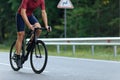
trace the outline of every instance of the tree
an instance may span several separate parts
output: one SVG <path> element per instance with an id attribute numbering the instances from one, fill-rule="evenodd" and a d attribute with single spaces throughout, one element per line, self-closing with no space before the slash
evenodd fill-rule
<path id="1" fill-rule="evenodd" d="M 91 37 L 100 36 L 98 37 L 107 36 L 118 36 L 119 32 L 118 34 L 119 30 L 118 32 L 119 28 L 118 30 L 119 25 L 118 25 L 120 21 L 118 20 L 120 19 L 119 12 L 119 0 L 92 0 L 92 3 L 91 0 L 74 0 L 73 3 L 77 3 L 74 10 L 68 12 L 69 16 L 68 14 L 68 20 L 69 34 L 68 32 L 69 37 Z M 113 22 L 114 19 L 116 27 L 113 27 L 115 26 L 108 24 L 112 22 Z M 70 34 L 73 33 L 75 34 Z"/>
<path id="2" fill-rule="evenodd" d="M 9 36 L 11 36 L 13 32 L 14 28 L 12 28 L 13 24 L 13 11 L 11 11 L 10 6 L 10 5 L 7 1 L 3 0 L 1 0 L 0 3 L 1 3 L 0 6 L 0 17 L 1 15 L 0 20 L 0 27 L 1 25 L 0 30 L 0 42 L 1 42 L 9 38 Z M 3 3 L 4 3 L 4 4 L 3 5 Z M 7 5 L 7 6 L 6 7 L 6 5 Z"/>

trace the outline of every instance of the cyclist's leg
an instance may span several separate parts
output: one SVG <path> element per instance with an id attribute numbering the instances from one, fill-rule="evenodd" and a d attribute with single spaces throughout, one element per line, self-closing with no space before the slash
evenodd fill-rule
<path id="1" fill-rule="evenodd" d="M 40 30 L 37 30 L 36 34 L 37 32 L 36 36 L 37 34 L 37 37 L 39 37 L 42 31 L 42 30 L 38 29 Z M 37 27 L 35 28 L 41 28 L 41 27 L 40 23 L 36 23 L 33 25 Z"/>
<path id="2" fill-rule="evenodd" d="M 16 46 L 16 55 L 15 53 L 16 58 L 17 66 L 21 68 L 22 68 L 22 63 L 20 55 L 21 51 L 22 43 L 24 36 L 24 31 L 20 32 L 17 32 L 17 38 L 15 48 Z"/>
<path id="3" fill-rule="evenodd" d="M 15 48 L 16 46 L 16 54 L 15 54 L 17 58 L 17 63 L 18 67 L 22 67 L 22 62 L 21 64 L 20 56 L 22 44 L 22 42 L 24 38 L 25 33 L 24 28 L 25 27 L 24 20 L 23 20 L 21 15 L 19 14 L 16 15 L 17 31 L 17 38 Z"/>
<path id="4" fill-rule="evenodd" d="M 25 32 L 23 31 L 19 32 L 17 32 L 17 36 L 16 45 L 16 54 L 19 55 L 20 55 L 22 44 L 22 40 L 23 42 Z"/>
<path id="5" fill-rule="evenodd" d="M 20 55 L 22 44 L 22 42 L 24 38 L 25 33 L 24 29 L 25 25 L 24 20 L 23 20 L 21 15 L 19 14 L 16 15 L 17 31 L 17 36 L 16 45 L 16 49 L 17 53 L 15 54 Z"/>
<path id="6" fill-rule="evenodd" d="M 41 26 L 37 19 L 34 15 L 32 15 L 28 17 L 29 20 L 32 25 L 34 25 L 35 28 L 41 28 Z M 37 36 L 40 36 L 41 30 L 37 30 Z M 30 40 L 32 41 L 33 37 L 33 35 L 32 35 Z"/>

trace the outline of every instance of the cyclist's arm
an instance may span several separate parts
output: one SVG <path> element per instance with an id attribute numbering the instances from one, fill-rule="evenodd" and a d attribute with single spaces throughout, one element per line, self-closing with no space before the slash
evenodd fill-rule
<path id="1" fill-rule="evenodd" d="M 42 18 L 46 28 L 48 29 L 48 23 L 47 14 L 45 10 L 42 10 Z"/>
<path id="2" fill-rule="evenodd" d="M 24 21 L 28 27 L 29 28 L 32 30 L 34 30 L 33 26 L 31 25 L 27 17 L 26 10 L 27 9 L 22 8 L 21 11 L 21 15 Z"/>

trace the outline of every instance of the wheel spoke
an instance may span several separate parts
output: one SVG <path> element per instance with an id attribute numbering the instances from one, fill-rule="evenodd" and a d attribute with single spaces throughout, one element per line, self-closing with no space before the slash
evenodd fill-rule
<path id="1" fill-rule="evenodd" d="M 36 46 L 34 50 L 31 54 L 30 59 L 32 68 L 35 73 L 41 73 L 45 68 L 47 61 L 47 51 L 46 47 L 43 42 L 39 41 L 39 46 L 37 43 Z"/>

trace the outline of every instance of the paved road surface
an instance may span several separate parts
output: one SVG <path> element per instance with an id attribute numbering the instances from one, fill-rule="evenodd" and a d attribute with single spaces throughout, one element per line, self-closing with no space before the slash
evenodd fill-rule
<path id="1" fill-rule="evenodd" d="M 10 66 L 9 63 L 9 59 L 8 61 L 9 54 L 4 52 L 0 52 L 0 80 L 120 80 L 120 62 L 110 61 L 97 60 L 87 59 L 70 58 L 62 57 L 57 57 L 49 56 L 48 64 L 45 70 L 42 74 L 35 74 L 32 70 L 30 66 L 29 61 L 28 61 L 24 64 L 24 68 L 17 72 L 13 71 Z"/>

